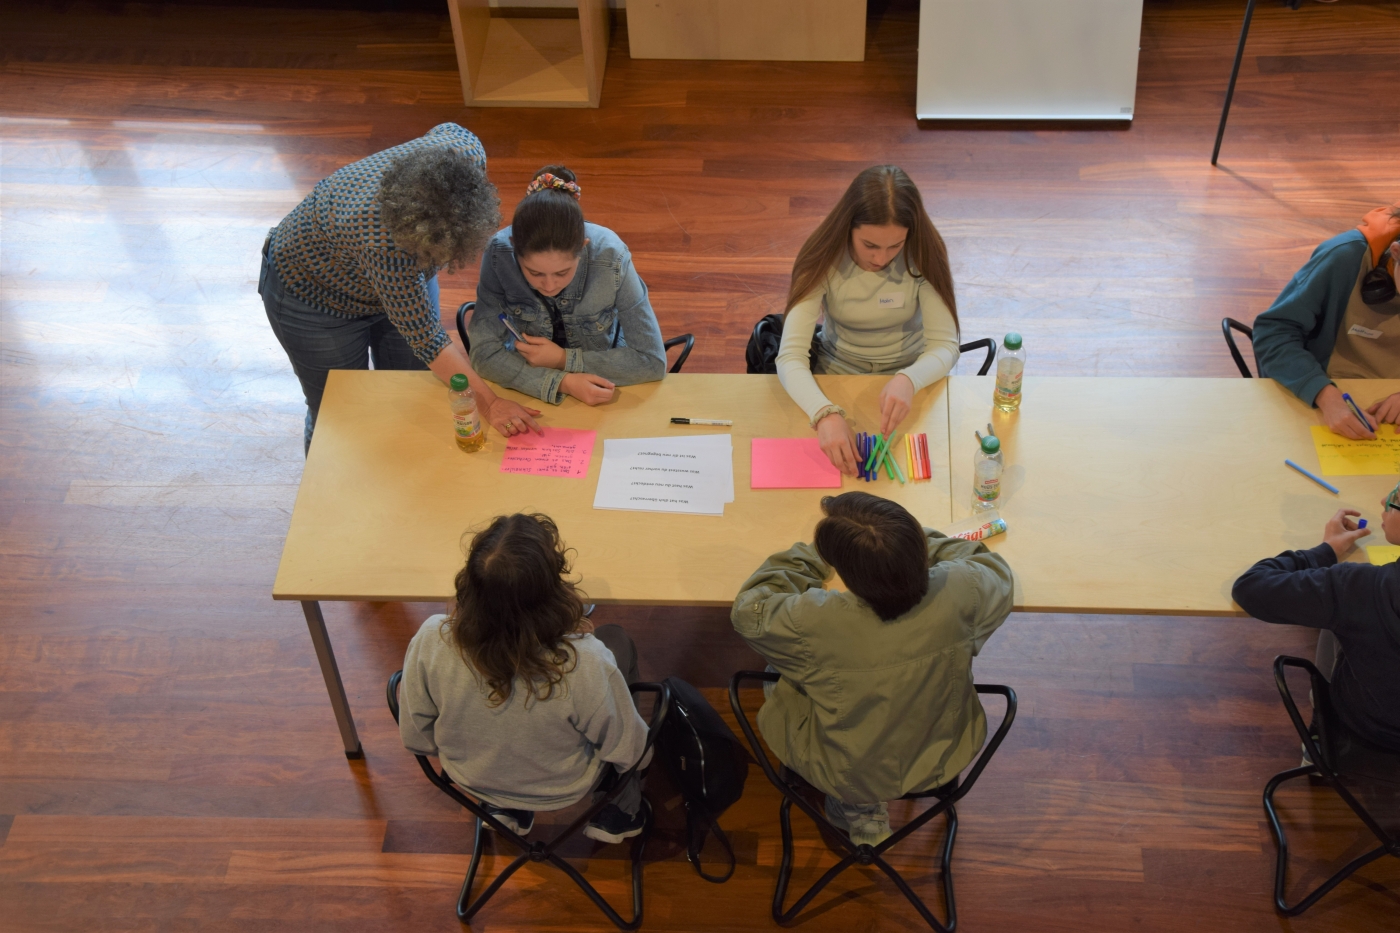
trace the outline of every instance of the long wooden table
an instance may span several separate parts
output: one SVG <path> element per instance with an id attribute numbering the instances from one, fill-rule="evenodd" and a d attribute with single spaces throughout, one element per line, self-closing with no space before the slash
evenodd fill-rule
<path id="1" fill-rule="evenodd" d="M 598 430 L 598 441 L 586 480 L 499 473 L 504 440 L 493 435 L 486 450 L 468 455 L 455 447 L 445 389 L 428 373 L 336 371 L 329 379 L 273 591 L 274 598 L 301 601 L 347 752 L 357 757 L 360 747 L 318 601 L 448 601 L 463 558 L 464 535 L 493 516 L 514 511 L 542 511 L 557 520 L 589 600 L 607 603 L 729 605 L 743 581 L 768 555 L 810 537 L 825 490 L 749 490 L 749 439 L 809 436 L 811 428 L 773 376 L 677 374 L 650 385 L 623 388 L 608 406 L 543 406 L 548 425 Z M 1026 377 L 1023 408 L 1011 416 L 993 411 L 991 377 L 953 377 L 921 393 L 905 430 L 929 434 L 933 479 L 916 483 L 844 481 L 844 490 L 862 489 L 900 501 L 928 526 L 941 527 L 970 517 L 974 434 L 991 422 L 1004 444 L 1007 466 L 1001 512 L 1010 529 L 988 545 L 1006 556 L 1016 576 L 1017 610 L 1139 614 L 1242 615 L 1229 596 L 1235 578 L 1261 556 L 1318 544 L 1323 523 L 1341 505 L 1379 519 L 1379 503 L 1397 476 L 1330 477 L 1342 494 L 1334 496 L 1284 466 L 1284 458 L 1318 468 L 1309 430 L 1318 415 L 1271 380 Z M 605 438 L 727 432 L 733 436 L 736 497 L 722 517 L 592 509 Z M 882 377 L 817 377 L 829 397 L 843 405 L 861 428 L 875 429 Z M 1400 389 L 1400 381 L 1344 381 L 1343 386 L 1365 404 Z M 670 426 L 671 416 L 733 418 L 733 429 Z"/>
<path id="2" fill-rule="evenodd" d="M 576 550 L 573 567 L 590 602 L 728 606 L 749 574 L 770 554 L 810 538 L 822 496 L 835 490 L 750 490 L 750 438 L 811 436 L 807 420 L 772 376 L 676 374 L 659 383 L 623 388 L 611 404 L 593 409 L 569 398 L 559 407 L 540 404 L 547 425 L 598 430 L 598 440 L 586 480 L 500 473 L 504 440 L 493 433 L 485 450 L 465 454 L 455 446 L 446 389 L 429 373 L 337 371 L 330 374 L 273 591 L 274 599 L 301 601 L 348 755 L 358 756 L 360 747 L 320 607 L 319 600 L 446 601 L 454 597 L 453 578 L 463 563 L 463 535 L 498 514 L 535 510 L 553 516 L 567 545 Z M 605 438 L 721 433 L 732 434 L 735 498 L 722 517 L 593 509 Z M 879 489 L 930 525 L 946 524 L 951 514 L 946 456 L 935 455 L 933 480 Z M 878 398 L 884 377 L 817 377 L 824 390 L 863 427 L 878 429 Z M 946 382 L 919 394 L 909 428 L 927 433 L 939 451 L 948 437 Z M 733 419 L 733 428 L 671 426 L 671 416 Z"/>

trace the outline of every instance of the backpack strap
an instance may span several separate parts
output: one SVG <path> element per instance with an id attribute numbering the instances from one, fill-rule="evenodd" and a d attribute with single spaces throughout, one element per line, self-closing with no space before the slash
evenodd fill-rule
<path id="1" fill-rule="evenodd" d="M 717 884 L 726 882 L 735 872 L 736 860 L 731 843 L 718 823 L 708 818 L 687 802 L 685 806 L 687 816 L 688 858 L 699 876 L 706 881 Z M 712 832 L 728 856 L 728 870 L 722 875 L 707 874 L 701 866 L 700 855 L 707 837 Z"/>

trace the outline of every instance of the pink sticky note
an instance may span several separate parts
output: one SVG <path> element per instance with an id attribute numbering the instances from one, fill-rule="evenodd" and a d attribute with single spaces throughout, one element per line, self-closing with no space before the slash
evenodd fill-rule
<path id="1" fill-rule="evenodd" d="M 751 442 L 751 489 L 775 488 L 840 488 L 842 484 L 841 474 L 821 449 L 816 437 L 802 438 L 753 438 Z"/>
<path id="2" fill-rule="evenodd" d="M 543 436 L 533 433 L 508 438 L 500 472 L 535 475 L 576 478 L 586 478 L 596 438 L 596 431 L 561 428 L 543 427 Z"/>

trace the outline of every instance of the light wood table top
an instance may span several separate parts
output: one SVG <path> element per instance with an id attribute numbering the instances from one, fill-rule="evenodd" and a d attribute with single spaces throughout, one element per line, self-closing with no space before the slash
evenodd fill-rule
<path id="1" fill-rule="evenodd" d="M 1063 378 L 1026 376 L 1022 408 L 1015 414 L 992 413 L 993 377 L 952 377 L 949 384 L 954 519 L 970 516 L 975 433 L 991 419 L 1004 446 L 1006 463 L 1001 510 L 1009 533 L 989 540 L 989 546 L 1006 557 L 1017 577 L 1016 608 L 1028 611 L 1243 615 L 1230 596 L 1233 581 L 1259 558 L 1319 544 L 1324 523 L 1340 507 L 1357 508 L 1378 531 L 1367 541 L 1384 544 L 1379 532 L 1380 501 L 1400 476 L 1325 476 L 1342 493 L 1336 497 L 1283 464 L 1286 457 L 1320 474 L 1309 427 L 1320 422 L 1317 413 L 1272 380 L 1179 378 Z M 1400 389 L 1400 380 L 1344 380 L 1338 383 L 1364 406 Z"/>
<path id="2" fill-rule="evenodd" d="M 570 398 L 556 408 L 507 391 L 501 394 L 545 410 L 545 424 L 600 432 L 586 480 L 499 473 L 504 440 L 493 432 L 484 451 L 465 454 L 455 446 L 446 389 L 430 374 L 418 372 L 333 371 L 329 379 L 273 591 L 274 598 L 295 600 L 444 601 L 453 597 L 452 581 L 463 562 L 463 535 L 498 514 L 538 510 L 556 519 L 566 544 L 575 549 L 574 567 L 591 602 L 727 606 L 750 573 L 769 555 L 811 537 L 822 497 L 839 490 L 750 490 L 750 438 L 812 436 L 805 417 L 772 375 L 670 374 L 662 382 L 622 388 L 611 405 L 591 409 Z M 733 434 L 735 498 L 722 517 L 593 509 L 605 438 L 727 432 Z M 872 484 L 846 478 L 844 490 L 860 488 L 900 501 L 926 524 L 938 526 L 950 519 L 947 460 L 942 449 L 948 435 L 946 382 L 919 392 L 909 424 L 929 435 L 934 471 L 933 480 L 900 486 L 886 479 Z M 864 427 L 878 427 L 878 396 L 885 377 L 817 377 L 825 392 Z M 671 416 L 733 419 L 733 428 L 671 426 Z"/>

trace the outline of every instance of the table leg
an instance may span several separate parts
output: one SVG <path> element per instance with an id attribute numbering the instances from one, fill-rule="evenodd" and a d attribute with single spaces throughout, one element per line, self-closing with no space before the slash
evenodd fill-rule
<path id="1" fill-rule="evenodd" d="M 301 603 L 338 726 L 342 736 L 346 757 L 350 759 L 363 758 L 363 753 L 325 624 L 323 615 L 318 601 L 310 600 Z"/>

